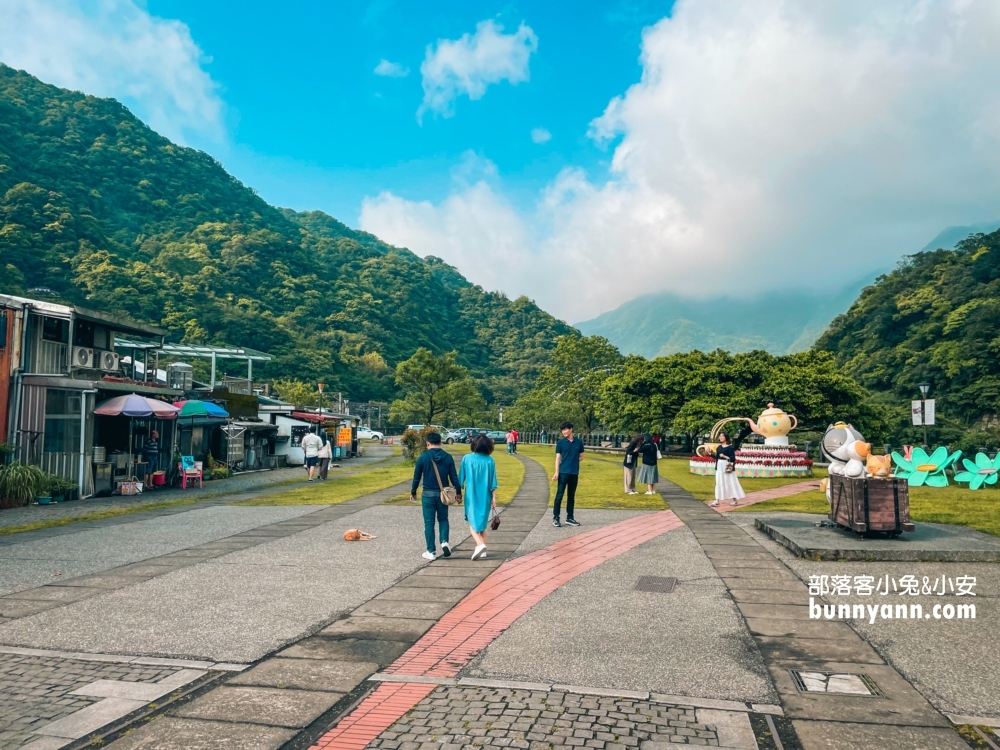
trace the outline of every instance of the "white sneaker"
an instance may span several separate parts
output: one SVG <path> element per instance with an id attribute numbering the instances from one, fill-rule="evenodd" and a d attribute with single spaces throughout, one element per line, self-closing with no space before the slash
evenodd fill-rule
<path id="1" fill-rule="evenodd" d="M 709 504 L 710 507 L 718 507 L 719 505 L 719 500 L 716 500 Z"/>
<path id="2" fill-rule="evenodd" d="M 485 555 L 486 545 L 482 544 L 476 546 L 471 556 L 471 560 L 475 560 Z"/>
<path id="3" fill-rule="evenodd" d="M 422 553 L 422 557 L 425 559 L 430 560 L 432 561 L 436 559 L 436 555 L 434 553 L 427 551 L 426 551 Z"/>
<path id="4" fill-rule="evenodd" d="M 635 495 L 640 494 L 636 491 L 629 491 L 627 494 L 631 495 Z"/>
<path id="5" fill-rule="evenodd" d="M 738 501 L 734 499 L 731 503 L 732 506 L 736 506 L 738 505 Z"/>

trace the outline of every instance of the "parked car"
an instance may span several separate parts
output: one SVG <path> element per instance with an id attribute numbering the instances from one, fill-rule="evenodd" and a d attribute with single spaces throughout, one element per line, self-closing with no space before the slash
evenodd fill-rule
<path id="1" fill-rule="evenodd" d="M 463 427 L 448 432 L 444 437 L 445 442 L 449 444 L 458 443 L 469 443 L 476 434 L 485 434 L 489 432 L 489 428 Z"/>
<path id="2" fill-rule="evenodd" d="M 375 440 L 380 441 L 384 438 L 384 434 L 379 431 L 373 430 L 369 427 L 359 426 L 357 429 L 357 438 L 360 440 Z"/>
<path id="3" fill-rule="evenodd" d="M 486 433 L 488 437 L 494 441 L 494 443 L 506 443 L 506 438 L 507 434 L 506 431 L 500 430 L 494 430 Z"/>
<path id="4" fill-rule="evenodd" d="M 407 425 L 406 428 L 408 430 L 412 430 L 419 432 L 425 429 L 425 427 L 429 427 L 438 432 L 443 436 L 448 432 L 447 428 L 439 425 L 431 425 L 417 424 L 415 425 Z"/>

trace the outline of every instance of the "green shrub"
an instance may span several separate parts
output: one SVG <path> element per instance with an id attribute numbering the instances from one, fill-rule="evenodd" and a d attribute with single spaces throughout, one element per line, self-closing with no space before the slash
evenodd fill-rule
<path id="1" fill-rule="evenodd" d="M 26 465 L 19 462 L 14 462 L 0 468 L 0 508 L 24 507 L 34 500 L 45 487 L 47 475 L 38 467 Z"/>
<path id="2" fill-rule="evenodd" d="M 210 469 L 208 473 L 212 480 L 228 478 L 231 474 L 230 470 L 224 466 L 217 465 L 215 468 Z"/>
<path id="3" fill-rule="evenodd" d="M 409 429 L 405 430 L 400 440 L 403 450 L 403 456 L 407 461 L 415 462 L 426 449 L 426 437 L 428 433 L 435 431 L 435 429 L 428 426 L 419 431 Z"/>

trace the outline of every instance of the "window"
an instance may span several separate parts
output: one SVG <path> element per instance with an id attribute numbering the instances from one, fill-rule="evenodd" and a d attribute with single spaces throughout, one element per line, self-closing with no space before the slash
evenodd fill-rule
<path id="1" fill-rule="evenodd" d="M 95 346 L 94 338 L 95 328 L 94 324 L 88 321 L 77 319 L 75 323 L 74 338 L 74 345 L 92 348 Z"/>
<path id="2" fill-rule="evenodd" d="M 46 390 L 45 406 L 44 451 L 48 453 L 60 453 L 79 452 L 80 442 L 80 428 L 82 396 L 78 391 L 51 389 Z"/>
<path id="3" fill-rule="evenodd" d="M 8 319 L 6 310 L 0 312 L 0 349 L 6 349 L 8 328 Z"/>
<path id="4" fill-rule="evenodd" d="M 60 343 L 68 343 L 69 326 L 68 321 L 56 318 L 43 317 L 42 340 L 52 341 Z"/>

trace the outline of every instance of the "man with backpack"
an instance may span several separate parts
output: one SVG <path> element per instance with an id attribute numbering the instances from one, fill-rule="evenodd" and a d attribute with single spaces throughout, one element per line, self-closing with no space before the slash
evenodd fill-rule
<path id="1" fill-rule="evenodd" d="M 455 503 L 461 500 L 461 492 L 454 460 L 451 455 L 441 448 L 441 435 L 436 432 L 431 432 L 426 435 L 426 450 L 417 460 L 411 485 L 410 502 L 416 503 L 416 493 L 422 479 L 423 487 L 421 502 L 423 514 L 426 549 L 422 556 L 430 561 L 436 559 L 436 547 L 434 529 L 436 518 L 438 525 L 443 557 L 451 557 L 449 538 L 448 504 L 443 502 L 454 493 Z"/>

